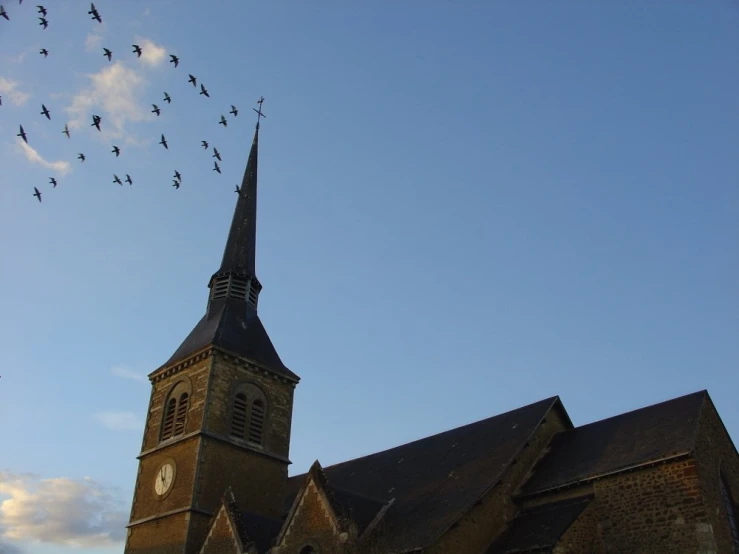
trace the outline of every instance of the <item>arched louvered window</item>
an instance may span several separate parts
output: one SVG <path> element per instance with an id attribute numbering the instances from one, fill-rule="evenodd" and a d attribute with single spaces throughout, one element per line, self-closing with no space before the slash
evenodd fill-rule
<path id="1" fill-rule="evenodd" d="M 176 417 L 175 422 L 173 436 L 177 436 L 183 434 L 185 429 L 185 424 L 189 401 L 189 394 L 185 392 L 179 396 L 177 403 Z"/>
<path id="2" fill-rule="evenodd" d="M 231 423 L 230 436 L 255 445 L 263 445 L 265 436 L 267 416 L 267 404 L 265 395 L 259 387 L 249 382 L 238 386 L 233 397 L 231 411 Z"/>
<path id="3" fill-rule="evenodd" d="M 181 381 L 172 389 L 165 402 L 162 417 L 162 421 L 160 437 L 162 441 L 181 435 L 185 432 L 186 421 L 189 404 L 189 384 L 185 381 Z"/>
<path id="4" fill-rule="evenodd" d="M 249 426 L 249 441 L 261 445 L 263 438 L 264 422 L 265 410 L 263 401 L 261 399 L 257 399 L 252 402 Z"/>
<path id="5" fill-rule="evenodd" d="M 234 398 L 232 415 L 231 436 L 243 439 L 245 434 L 247 414 L 247 398 L 245 392 L 238 392 Z"/>
<path id="6" fill-rule="evenodd" d="M 733 501 L 729 488 L 723 475 L 722 474 L 720 483 L 722 496 L 724 504 L 727 514 L 732 535 L 734 550 L 735 552 L 739 553 L 739 528 L 737 525 L 737 509 Z"/>
<path id="7" fill-rule="evenodd" d="M 166 404 L 162 429 L 161 436 L 161 440 L 165 440 L 172 437 L 173 432 L 176 408 L 176 398 L 170 398 Z"/>

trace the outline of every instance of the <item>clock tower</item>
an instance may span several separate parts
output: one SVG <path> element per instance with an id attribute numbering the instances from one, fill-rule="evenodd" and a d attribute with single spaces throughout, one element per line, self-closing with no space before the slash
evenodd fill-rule
<path id="1" fill-rule="evenodd" d="M 152 387 L 125 550 L 125 554 L 190 554 L 198 552 L 204 540 L 208 525 L 228 486 L 241 499 L 242 509 L 258 516 L 277 518 L 282 516 L 287 473 L 294 388 L 300 379 L 283 364 L 258 316 L 257 307 L 261 286 L 255 270 L 258 143 L 259 129 L 257 125 L 220 268 L 210 277 L 208 301 L 205 314 L 168 361 L 149 375 Z"/>

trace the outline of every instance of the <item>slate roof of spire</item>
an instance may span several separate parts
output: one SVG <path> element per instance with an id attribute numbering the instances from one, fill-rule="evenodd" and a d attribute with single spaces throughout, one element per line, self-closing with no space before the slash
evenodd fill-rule
<path id="1" fill-rule="evenodd" d="M 255 309 L 246 300 L 232 297 L 210 299 L 207 312 L 164 365 L 171 365 L 208 346 L 213 345 L 266 366 L 278 374 L 297 382 L 300 378 L 285 366 L 276 351 Z M 256 278 L 255 270 L 257 190 L 257 176 L 259 125 L 255 132 L 235 209 L 220 268 L 211 278 L 211 285 L 215 277 L 229 274 Z"/>

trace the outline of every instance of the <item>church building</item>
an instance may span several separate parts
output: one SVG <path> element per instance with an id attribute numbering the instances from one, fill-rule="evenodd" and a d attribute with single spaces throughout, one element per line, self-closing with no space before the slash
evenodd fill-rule
<path id="1" fill-rule="evenodd" d="M 168 361 L 150 374 L 151 392 L 124 554 L 449 554 L 575 553 L 580 554 L 739 553 L 739 455 L 707 391 L 701 391 L 585 425 L 574 426 L 561 399 L 555 396 L 448 431 L 325 468 L 317 461 L 302 473 L 288 477 L 293 399 L 300 378 L 283 363 L 257 313 L 262 286 L 255 272 L 258 140 L 257 126 L 220 266 L 210 278 L 206 312 Z"/>

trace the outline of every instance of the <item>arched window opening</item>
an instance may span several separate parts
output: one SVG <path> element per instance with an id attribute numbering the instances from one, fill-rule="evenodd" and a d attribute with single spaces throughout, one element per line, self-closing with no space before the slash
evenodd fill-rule
<path id="1" fill-rule="evenodd" d="M 728 517 L 735 551 L 739 552 L 739 527 L 737 526 L 736 507 L 731 496 L 731 493 L 723 476 L 721 476 L 721 482 L 720 482 L 722 497 Z"/>
<path id="2" fill-rule="evenodd" d="M 189 400 L 189 396 L 186 392 L 181 394 L 178 400 L 173 436 L 178 436 L 184 433 Z"/>
<path id="3" fill-rule="evenodd" d="M 249 441 L 258 444 L 262 444 L 265 410 L 263 401 L 260 399 L 256 399 L 252 404 L 249 431 Z"/>
<path id="4" fill-rule="evenodd" d="M 300 550 L 300 554 L 314 554 L 317 552 L 316 551 L 313 546 L 307 545 Z"/>
<path id="5" fill-rule="evenodd" d="M 231 431 L 231 436 L 234 437 L 243 439 L 245 434 L 247 407 L 247 399 L 244 393 L 241 392 L 235 395 L 233 407 Z"/>
<path id="6" fill-rule="evenodd" d="M 161 436 L 161 440 L 165 440 L 172 437 L 173 430 L 175 417 L 176 407 L 176 398 L 170 398 L 166 405 L 166 408 L 164 418 L 164 422 L 162 428 Z"/>
<path id="7" fill-rule="evenodd" d="M 185 430 L 189 402 L 190 386 L 188 380 L 181 380 L 172 388 L 165 401 L 160 432 L 160 442 L 183 434 Z"/>

